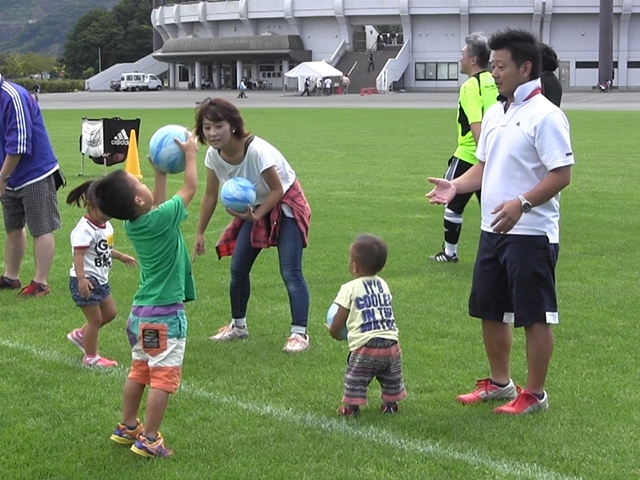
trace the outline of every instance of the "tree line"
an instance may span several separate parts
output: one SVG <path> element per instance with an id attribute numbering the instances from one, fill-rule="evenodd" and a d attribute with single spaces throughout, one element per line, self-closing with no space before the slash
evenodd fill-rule
<path id="1" fill-rule="evenodd" d="M 47 72 L 55 78 L 85 79 L 115 64 L 126 62 L 134 62 L 153 51 L 153 28 L 150 21 L 152 6 L 151 0 L 122 0 L 109 11 L 102 8 L 92 9 L 80 17 L 67 36 L 63 56 L 59 58 L 31 52 L 27 53 L 10 52 L 0 57 L 0 70 L 6 78 L 34 77 Z"/>

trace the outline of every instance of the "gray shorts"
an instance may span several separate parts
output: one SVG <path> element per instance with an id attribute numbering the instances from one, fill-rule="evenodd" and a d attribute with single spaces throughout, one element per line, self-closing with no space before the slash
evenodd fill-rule
<path id="1" fill-rule="evenodd" d="M 26 223 L 32 236 L 36 237 L 53 232 L 61 227 L 61 222 L 57 202 L 57 198 L 54 173 L 41 180 L 16 191 L 5 190 L 4 195 L 0 198 L 2 205 L 5 231 L 10 232 L 24 228 Z"/>

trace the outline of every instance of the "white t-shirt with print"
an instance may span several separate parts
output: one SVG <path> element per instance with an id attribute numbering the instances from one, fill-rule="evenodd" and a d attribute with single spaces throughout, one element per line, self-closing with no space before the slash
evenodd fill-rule
<path id="1" fill-rule="evenodd" d="M 114 230 L 109 220 L 103 225 L 99 225 L 94 223 L 85 216 L 77 224 L 71 233 L 70 237 L 72 253 L 77 249 L 84 249 L 84 271 L 86 277 L 95 277 L 100 285 L 108 284 L 109 276 L 109 271 L 112 265 L 112 252 L 114 244 Z M 70 270 L 70 276 L 77 277 L 74 264 Z"/>
<path id="2" fill-rule="evenodd" d="M 262 172 L 271 167 L 275 167 L 283 188 L 283 192 L 287 192 L 296 179 L 295 172 L 280 151 L 266 141 L 256 136 L 248 146 L 244 159 L 239 165 L 228 164 L 212 146 L 208 148 L 205 158 L 205 166 L 209 169 L 214 171 L 219 180 L 221 185 L 232 177 L 243 177 L 250 181 L 256 189 L 256 205 L 263 203 L 270 192 L 268 185 L 262 176 Z M 284 207 L 283 212 L 287 213 Z"/>
<path id="3" fill-rule="evenodd" d="M 482 231 L 493 232 L 491 224 L 497 215 L 490 213 L 501 203 L 525 194 L 543 180 L 552 170 L 574 164 L 568 120 L 562 111 L 539 93 L 526 100 L 540 85 L 537 79 L 518 86 L 514 95 L 514 101 L 505 113 L 503 103 L 499 102 L 490 107 L 484 116 L 476 153 L 478 160 L 485 163 L 482 181 L 481 226 Z M 536 206 L 528 213 L 524 213 L 509 234 L 522 235 L 546 235 L 551 243 L 559 243 L 559 208 L 560 192 L 546 203 Z"/>
<path id="4" fill-rule="evenodd" d="M 380 277 L 376 275 L 357 278 L 343 285 L 333 302 L 349 310 L 349 314 L 346 323 L 349 348 L 352 352 L 374 338 L 381 338 L 398 340 L 398 331 L 396 327 L 392 304 L 392 296 L 388 284 Z"/>

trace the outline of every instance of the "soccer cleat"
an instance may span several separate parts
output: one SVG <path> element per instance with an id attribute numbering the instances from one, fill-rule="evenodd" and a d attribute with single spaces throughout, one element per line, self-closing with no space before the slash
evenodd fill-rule
<path id="1" fill-rule="evenodd" d="M 337 413 L 342 416 L 354 417 L 359 415 L 360 411 L 360 409 L 358 405 L 343 405 L 338 408 Z"/>
<path id="2" fill-rule="evenodd" d="M 130 445 L 134 444 L 137 438 L 143 431 L 143 426 L 138 418 L 135 429 L 130 429 L 125 425 L 119 422 L 110 438 L 113 441 L 119 444 L 126 445 Z"/>
<path id="3" fill-rule="evenodd" d="M 131 447 L 131 451 L 141 456 L 149 458 L 158 457 L 167 457 L 173 454 L 172 450 L 165 448 L 164 444 L 164 440 L 159 431 L 156 439 L 154 442 L 150 442 L 143 434 L 139 434 L 135 442 Z"/>
<path id="4" fill-rule="evenodd" d="M 486 401 L 504 399 L 513 399 L 517 397 L 520 390 L 519 387 L 515 386 L 511 379 L 506 387 L 500 387 L 491 383 L 491 378 L 487 378 L 476 381 L 476 390 L 466 394 L 460 395 L 455 400 L 466 405 Z"/>
<path id="5" fill-rule="evenodd" d="M 119 364 L 115 361 L 111 360 L 105 358 L 98 355 L 92 356 L 85 355 L 83 359 L 83 363 L 85 366 L 92 367 L 108 368 L 117 366 Z"/>
<path id="6" fill-rule="evenodd" d="M 303 351 L 309 348 L 310 342 L 308 335 L 304 334 L 305 335 L 294 333 L 288 338 L 284 348 L 283 346 L 283 351 L 287 353 L 295 353 Z"/>
<path id="7" fill-rule="evenodd" d="M 50 292 L 48 285 L 43 284 L 36 282 L 33 279 L 28 286 L 24 287 L 19 291 L 18 296 L 21 297 L 41 297 L 49 294 Z"/>
<path id="8" fill-rule="evenodd" d="M 7 290 L 20 289 L 22 285 L 19 279 L 11 279 L 5 276 L 1 276 L 0 279 L 0 290 Z"/>
<path id="9" fill-rule="evenodd" d="M 210 340 L 215 341 L 221 342 L 244 338 L 248 337 L 248 330 L 245 324 L 242 328 L 234 326 L 233 322 L 219 329 L 217 334 L 209 338 Z"/>
<path id="10" fill-rule="evenodd" d="M 447 255 L 444 251 L 441 251 L 434 255 L 430 256 L 429 255 L 429 260 L 446 263 L 456 263 L 460 260 L 457 254 L 453 254 L 452 256 Z"/>
<path id="11" fill-rule="evenodd" d="M 383 414 L 394 414 L 398 412 L 398 406 L 396 402 L 392 402 L 390 403 L 383 403 L 381 407 L 381 410 Z"/>
<path id="12" fill-rule="evenodd" d="M 508 414 L 517 415 L 536 412 L 548 409 L 548 397 L 546 391 L 543 391 L 543 398 L 540 400 L 531 392 L 527 390 L 522 390 L 517 397 L 503 406 L 495 408 L 492 412 L 499 414 Z"/>
<path id="13" fill-rule="evenodd" d="M 67 334 L 67 339 L 81 350 L 83 354 L 86 354 L 84 347 L 84 342 L 82 330 L 78 328 Z"/>

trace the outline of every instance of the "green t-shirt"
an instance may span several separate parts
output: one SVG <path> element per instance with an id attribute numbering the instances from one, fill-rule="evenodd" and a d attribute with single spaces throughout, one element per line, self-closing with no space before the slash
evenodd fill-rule
<path id="1" fill-rule="evenodd" d="M 490 106 L 497 102 L 498 91 L 493 78 L 489 72 L 483 71 L 468 78 L 460 87 L 458 116 L 457 120 L 458 140 L 458 146 L 454 153 L 454 156 L 471 164 L 476 164 L 478 160 L 475 155 L 476 145 L 470 126 L 472 124 L 481 122 L 484 114 Z"/>
<path id="2" fill-rule="evenodd" d="M 140 284 L 132 302 L 136 306 L 162 306 L 195 300 L 195 287 L 188 250 L 179 226 L 187 217 L 187 212 L 182 198 L 176 195 L 151 211 L 133 221 L 124 221 L 125 231 L 136 252 L 140 271 Z"/>

